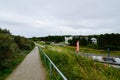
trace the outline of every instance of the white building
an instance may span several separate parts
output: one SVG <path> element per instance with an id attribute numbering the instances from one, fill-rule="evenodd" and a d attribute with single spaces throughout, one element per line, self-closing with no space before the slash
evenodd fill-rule
<path id="1" fill-rule="evenodd" d="M 65 37 L 65 43 L 68 44 L 70 43 L 68 41 L 73 39 L 73 37 L 71 36 L 69 37 Z"/>
<path id="2" fill-rule="evenodd" d="M 93 44 L 97 44 L 97 39 L 95 38 L 91 38 L 91 40 Z"/>

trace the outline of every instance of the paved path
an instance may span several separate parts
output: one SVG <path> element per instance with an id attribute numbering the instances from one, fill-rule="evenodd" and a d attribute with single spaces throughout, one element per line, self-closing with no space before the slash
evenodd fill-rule
<path id="1" fill-rule="evenodd" d="M 39 54 L 38 47 L 35 47 L 31 53 L 27 55 L 27 56 L 24 60 L 13 72 L 6 80 L 46 80 L 46 73 L 44 68 L 41 62 L 41 60 Z"/>

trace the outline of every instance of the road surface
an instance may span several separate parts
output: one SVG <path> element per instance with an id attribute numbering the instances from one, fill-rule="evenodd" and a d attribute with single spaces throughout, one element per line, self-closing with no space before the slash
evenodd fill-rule
<path id="1" fill-rule="evenodd" d="M 84 53 L 78 53 L 81 55 L 87 57 L 89 57 L 96 61 L 97 60 L 99 62 L 103 62 L 101 63 L 107 64 L 112 67 L 115 68 L 120 69 L 120 58 L 114 57 L 110 57 L 100 54 L 94 54 L 88 53 L 82 54 Z M 106 61 L 102 58 L 106 58 L 107 60 Z M 115 60 L 113 61 L 108 59 L 111 59 L 110 58 Z M 117 59 L 117 60 L 116 61 L 116 59 Z"/>
<path id="2" fill-rule="evenodd" d="M 6 80 L 46 80 L 46 73 L 41 61 L 39 54 L 38 47 L 37 46 L 33 49 L 34 50 L 30 52 L 24 60 L 13 72 Z"/>

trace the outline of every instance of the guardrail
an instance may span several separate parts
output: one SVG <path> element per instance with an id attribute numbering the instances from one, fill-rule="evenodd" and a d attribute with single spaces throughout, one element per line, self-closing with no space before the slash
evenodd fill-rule
<path id="1" fill-rule="evenodd" d="M 52 71 L 54 68 L 59 75 L 60 75 L 63 80 L 67 80 L 67 79 L 63 74 L 56 66 L 46 54 L 41 48 L 39 44 L 36 45 L 38 46 L 41 56 L 43 56 L 43 57 L 45 64 L 46 64 L 48 60 L 49 65 L 50 75 L 51 78 L 52 76 L 53 75 Z"/>

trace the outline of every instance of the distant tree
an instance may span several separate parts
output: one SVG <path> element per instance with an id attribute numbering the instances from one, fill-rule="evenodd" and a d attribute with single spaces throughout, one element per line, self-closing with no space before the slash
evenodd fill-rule
<path id="1" fill-rule="evenodd" d="M 81 46 L 85 46 L 89 43 L 88 42 L 83 36 L 80 40 L 80 44 Z"/>
<path id="2" fill-rule="evenodd" d="M 4 33 L 5 34 L 10 34 L 9 30 L 5 29 L 1 29 L 0 27 L 0 34 Z"/>
<path id="3" fill-rule="evenodd" d="M 71 46 L 76 46 L 76 42 L 79 40 L 80 42 L 80 38 L 78 37 L 73 37 L 73 39 L 68 41 Z"/>
<path id="4" fill-rule="evenodd" d="M 34 37 L 30 38 L 31 40 L 36 41 L 40 41 L 40 37 Z"/>
<path id="5" fill-rule="evenodd" d="M 101 48 L 101 49 L 105 49 L 109 48 L 113 50 L 117 50 L 115 49 L 119 50 L 120 48 L 120 34 L 116 34 L 112 33 L 113 34 L 102 34 L 99 36 L 98 43 Z"/>
<path id="6" fill-rule="evenodd" d="M 64 36 L 52 36 L 50 35 L 46 37 L 40 37 L 41 42 L 42 41 L 51 42 L 56 42 L 56 43 L 60 42 L 64 42 Z"/>

